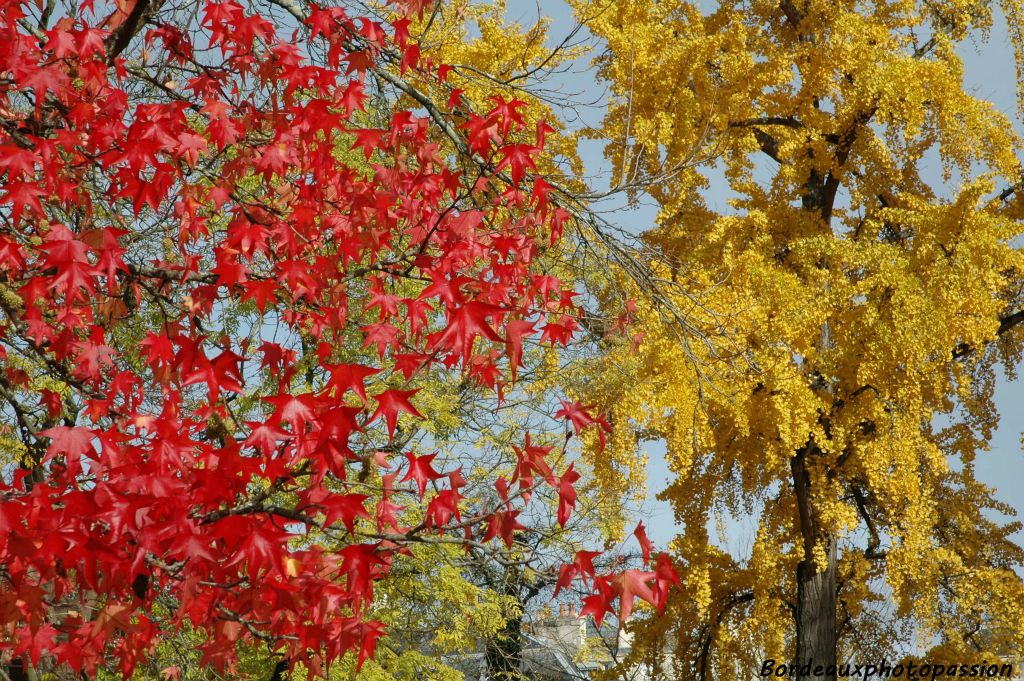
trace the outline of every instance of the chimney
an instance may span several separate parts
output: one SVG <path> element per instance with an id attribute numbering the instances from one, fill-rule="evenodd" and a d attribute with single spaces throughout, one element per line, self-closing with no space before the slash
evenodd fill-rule
<path id="1" fill-rule="evenodd" d="M 575 604 L 571 603 L 567 606 L 563 602 L 559 607 L 558 617 L 548 617 L 537 622 L 534 628 L 535 635 L 546 644 L 565 653 L 571 657 L 575 657 L 582 648 L 586 640 L 586 620 L 577 617 Z"/>

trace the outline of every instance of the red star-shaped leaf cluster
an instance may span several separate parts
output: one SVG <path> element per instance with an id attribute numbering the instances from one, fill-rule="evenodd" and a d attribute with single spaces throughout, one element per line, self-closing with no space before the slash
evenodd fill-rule
<path id="1" fill-rule="evenodd" d="M 5 288 L 0 336 L 0 378 L 12 401 L 29 392 L 19 426 L 32 460 L 0 480 L 0 656 L 51 657 L 90 674 L 113 654 L 128 676 L 151 648 L 163 626 L 203 629 L 203 664 L 229 665 L 237 645 L 268 639 L 289 660 L 318 670 L 348 652 L 365 661 L 385 630 L 369 615 L 375 587 L 417 532 L 449 533 L 513 543 L 531 489 L 542 482 L 556 488 L 562 525 L 575 505 L 573 466 L 557 476 L 547 448 L 526 441 L 518 451 L 518 497 L 502 486 L 502 503 L 465 517 L 460 471 L 437 470 L 433 455 L 406 454 L 408 468 L 381 475 L 407 445 L 400 435 L 430 413 L 412 380 L 436 366 L 463 374 L 499 394 L 516 380 L 526 340 L 566 344 L 575 330 L 573 292 L 540 268 L 537 255 L 560 235 L 569 214 L 553 205 L 549 185 L 534 174 L 550 125 L 528 130 L 524 102 L 493 96 L 492 108 L 443 126 L 423 114 L 398 110 L 384 128 L 366 128 L 358 114 L 368 105 L 370 73 L 442 83 L 452 68 L 426 65 L 401 15 L 394 27 L 335 8 L 313 8 L 298 32 L 232 0 L 205 0 L 196 25 L 177 27 L 159 3 L 118 2 L 61 19 L 40 35 L 17 0 L 0 0 L 0 263 Z M 661 602 L 674 574 L 664 561 L 654 571 L 602 581 L 588 560 L 578 558 L 575 569 L 630 608 L 634 596 Z M 577 428 L 608 425 L 580 405 L 565 403 L 562 414 Z M 171 595 L 180 606 L 156 626 L 153 593 Z M 145 69 L 160 62 L 179 65 L 180 83 Z M 428 0 L 400 0 L 398 14 L 422 14 Z M 313 528 L 334 540 L 329 544 L 293 541 Z M 7 361 L 13 349 L 33 362 L 33 372 Z M 148 50 L 145 58 L 127 60 L 132 45 Z M 345 160 L 348 148 L 361 150 L 356 166 Z M 414 510 L 420 526 L 403 527 Z M 37 370 L 52 379 L 38 389 Z"/>

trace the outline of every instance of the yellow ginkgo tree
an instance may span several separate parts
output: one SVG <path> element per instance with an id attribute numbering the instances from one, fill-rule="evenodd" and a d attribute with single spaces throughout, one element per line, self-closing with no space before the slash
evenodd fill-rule
<path id="1" fill-rule="evenodd" d="M 986 449 L 999 418 L 992 396 L 998 370 L 1013 375 L 1024 347 L 1024 259 L 1020 140 L 1007 116 L 967 89 L 959 48 L 1005 19 L 1020 69 L 1022 9 L 1020 1 L 724 0 L 708 12 L 683 0 L 575 0 L 577 14 L 607 47 L 598 64 L 612 97 L 600 134 L 619 186 L 644 186 L 659 207 L 657 225 L 642 233 L 637 259 L 651 274 L 646 286 L 615 270 L 600 283 L 597 297 L 636 299 L 631 339 L 609 347 L 579 391 L 608 411 L 615 432 L 603 457 L 629 464 L 642 441 L 664 441 L 675 480 L 666 492 L 681 530 L 673 545 L 686 593 L 645 632 L 654 661 L 673 661 L 682 678 L 735 678 L 759 671 L 765 660 L 825 667 L 901 650 L 945 664 L 990 661 L 1024 646 L 1024 586 L 1018 573 L 1024 554 L 1010 538 L 1019 525 L 995 522 L 990 511 L 1009 512 L 975 476 L 975 455 Z M 733 556 L 708 536 L 716 515 L 753 516 L 757 527 L 748 556 Z M 728 185 L 728 208 L 718 211 L 701 197 L 710 182 Z"/>

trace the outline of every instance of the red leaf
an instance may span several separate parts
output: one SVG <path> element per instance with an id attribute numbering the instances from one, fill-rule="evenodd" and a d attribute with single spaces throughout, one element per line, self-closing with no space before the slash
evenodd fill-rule
<path id="1" fill-rule="evenodd" d="M 387 425 L 389 439 L 393 437 L 399 413 L 404 412 L 418 418 L 424 418 L 411 403 L 408 398 L 419 391 L 415 390 L 404 391 L 395 389 L 390 389 L 374 396 L 378 403 L 378 407 L 370 417 L 368 423 L 376 420 L 379 416 L 383 415 Z"/>
<path id="2" fill-rule="evenodd" d="M 362 327 L 365 338 L 363 347 L 368 347 L 371 345 L 376 345 L 380 357 L 383 358 L 388 348 L 398 345 L 399 329 L 388 323 L 384 322 L 380 322 Z"/>
<path id="3" fill-rule="evenodd" d="M 595 579 L 594 588 L 596 592 L 588 596 L 583 599 L 583 606 L 580 611 L 580 617 L 590 614 L 594 619 L 596 625 L 599 629 L 605 615 L 614 612 L 611 605 L 615 597 L 615 594 L 609 581 L 605 578 Z"/>
<path id="4" fill-rule="evenodd" d="M 419 62 L 420 54 L 420 49 L 418 45 L 414 43 L 409 43 L 403 51 L 403 55 L 400 65 L 400 73 L 403 74 L 410 68 L 416 68 Z"/>
<path id="5" fill-rule="evenodd" d="M 577 566 L 579 573 L 584 579 L 588 576 L 592 578 L 595 576 L 595 569 L 592 560 L 602 552 L 581 550 L 576 553 L 574 560 L 574 565 Z"/>
<path id="6" fill-rule="evenodd" d="M 53 419 L 63 411 L 63 401 L 60 394 L 48 389 L 42 389 L 40 392 L 40 399 L 39 404 L 46 407 L 48 416 Z"/>
<path id="7" fill-rule="evenodd" d="M 352 544 L 344 547 L 338 551 L 341 561 L 341 571 L 346 574 L 348 591 L 352 594 L 353 610 L 359 612 L 363 603 L 372 599 L 372 584 L 373 574 L 377 567 L 384 562 L 377 552 L 378 544 Z"/>
<path id="8" fill-rule="evenodd" d="M 256 449 L 265 456 L 271 455 L 277 451 L 278 447 L 278 442 L 290 439 L 291 435 L 285 431 L 266 423 L 246 421 L 246 424 L 252 428 L 251 432 L 246 438 L 243 443 L 246 447 L 252 447 Z"/>
<path id="9" fill-rule="evenodd" d="M 654 596 L 648 583 L 654 577 L 654 573 L 631 569 L 627 569 L 612 581 L 613 592 L 620 598 L 620 607 L 619 620 L 620 626 L 628 620 L 632 612 L 635 598 L 639 598 L 650 603 L 654 604 Z"/>
<path id="10" fill-rule="evenodd" d="M 384 624 L 378 621 L 363 623 L 362 631 L 359 640 L 361 641 L 359 654 L 357 659 L 356 672 L 358 673 L 365 661 L 373 656 L 375 652 L 378 640 L 385 632 Z"/>
<path id="11" fill-rule="evenodd" d="M 652 589 L 653 597 L 653 602 L 658 610 L 659 614 L 663 613 L 666 605 L 669 588 L 674 584 L 678 590 L 682 590 L 680 579 L 673 565 L 670 557 L 665 553 L 659 553 L 656 559 L 655 576 L 654 585 Z"/>
<path id="12" fill-rule="evenodd" d="M 264 528 L 251 528 L 239 546 L 237 556 L 226 564 L 231 565 L 245 560 L 247 564 L 248 574 L 254 578 L 261 574 L 274 573 L 282 575 L 282 564 L 280 557 L 284 549 L 279 540 L 278 535 Z"/>
<path id="13" fill-rule="evenodd" d="M 511 179 L 514 184 L 519 184 L 527 170 L 537 170 L 533 158 L 540 150 L 536 147 L 524 144 L 512 144 L 501 147 L 497 150 L 502 159 L 496 168 L 500 171 L 506 167 L 511 167 Z"/>
<path id="14" fill-rule="evenodd" d="M 453 88 L 449 96 L 447 103 L 447 109 L 454 109 L 462 104 L 462 95 L 464 94 L 465 90 L 457 88 Z"/>
<path id="15" fill-rule="evenodd" d="M 89 429 L 81 427 L 56 426 L 39 432 L 40 436 L 50 438 L 45 461 L 51 461 L 55 456 L 64 455 L 67 472 L 69 477 L 74 477 L 81 473 L 82 469 L 80 461 L 82 456 L 87 453 L 94 454 L 92 442 L 95 437 L 95 432 Z"/>
<path id="16" fill-rule="evenodd" d="M 387 318 L 395 316 L 398 311 L 398 304 L 402 297 L 388 293 L 384 289 L 384 284 L 380 278 L 374 277 L 370 279 L 370 297 L 365 307 L 366 311 L 374 307 L 379 307 L 379 319 L 382 321 Z"/>
<path id="17" fill-rule="evenodd" d="M 576 494 L 573 484 L 582 477 L 574 471 L 574 464 L 570 464 L 564 475 L 559 479 L 557 487 L 559 499 L 557 517 L 560 526 L 564 527 L 570 516 L 573 509 L 575 509 L 576 499 Z"/>
<path id="18" fill-rule="evenodd" d="M 611 432 L 611 426 L 603 416 L 593 417 L 589 411 L 594 406 L 585 406 L 578 402 L 570 403 L 564 400 L 559 400 L 563 408 L 555 413 L 555 418 L 567 418 L 572 423 L 575 433 L 579 434 L 582 429 L 592 424 L 596 424 L 600 427 L 598 434 L 602 451 L 606 443 L 606 433 Z"/>
<path id="19" fill-rule="evenodd" d="M 209 403 L 214 403 L 218 398 L 221 388 L 238 393 L 244 392 L 239 366 L 243 358 L 229 350 L 225 350 L 211 361 L 201 349 L 197 347 L 195 352 L 190 354 L 183 363 L 183 382 L 184 386 L 200 383 L 205 383 L 209 390 Z"/>
<path id="20" fill-rule="evenodd" d="M 369 97 L 364 93 L 362 83 L 354 80 L 348 83 L 345 90 L 338 102 L 344 107 L 346 115 L 350 114 L 355 110 L 365 111 L 364 103 Z"/>
<path id="21" fill-rule="evenodd" d="M 646 534 L 643 522 L 641 520 L 636 527 L 633 533 L 637 539 L 641 547 L 642 553 L 642 559 L 645 563 L 649 562 L 653 547 Z"/>
<path id="22" fill-rule="evenodd" d="M 369 402 L 365 388 L 365 379 L 380 372 L 381 370 L 355 364 L 338 364 L 336 365 L 325 365 L 331 375 L 323 390 L 323 394 L 330 394 L 336 398 L 340 398 L 346 391 L 351 390 L 365 402 Z"/>
<path id="23" fill-rule="evenodd" d="M 424 494 L 426 486 L 428 482 L 444 476 L 431 466 L 431 463 L 436 456 L 436 453 L 417 457 L 411 453 L 407 453 L 406 456 L 409 463 L 409 467 L 404 478 L 399 482 L 404 482 L 410 480 L 415 480 L 421 500 Z"/>
<path id="24" fill-rule="evenodd" d="M 559 568 L 559 572 L 554 591 L 553 597 L 557 597 L 562 590 L 570 587 L 578 573 L 577 567 L 573 564 L 564 564 Z"/>
<path id="25" fill-rule="evenodd" d="M 471 301 L 449 313 L 446 329 L 438 334 L 433 334 L 432 343 L 437 347 L 448 350 L 459 355 L 465 360 L 472 354 L 473 344 L 478 336 L 483 336 L 493 341 L 501 342 L 502 340 L 486 321 L 488 317 L 493 317 L 502 313 L 502 309 L 496 306 L 475 301 Z"/>
<path id="26" fill-rule="evenodd" d="M 520 129 L 525 123 L 524 115 L 518 111 L 528 105 L 525 101 L 515 99 L 507 100 L 497 94 L 489 97 L 491 101 L 495 102 L 495 106 L 490 113 L 489 117 L 493 116 L 501 121 L 501 131 L 502 137 L 506 137 L 513 125 Z"/>
<path id="27" fill-rule="evenodd" d="M 355 135 L 355 141 L 350 149 L 361 148 L 363 151 L 367 160 L 368 160 L 374 151 L 381 146 L 381 141 L 385 131 L 373 129 L 358 129 L 350 131 Z"/>
<path id="28" fill-rule="evenodd" d="M 507 508 L 502 511 L 495 511 L 488 516 L 488 523 L 484 541 L 488 541 L 496 537 L 500 537 L 504 542 L 510 549 L 514 541 L 514 533 L 518 531 L 527 529 L 525 526 L 518 522 L 517 518 L 521 511 Z"/>
<path id="29" fill-rule="evenodd" d="M 336 520 L 340 518 L 349 534 L 353 533 L 356 519 L 362 517 L 370 520 L 370 516 L 363 504 L 369 496 L 361 494 L 345 494 L 343 495 L 331 495 L 319 503 L 326 508 L 324 526 L 329 526 Z"/>
<path id="30" fill-rule="evenodd" d="M 531 435 L 527 432 L 523 449 L 513 446 L 518 462 L 511 481 L 521 480 L 521 486 L 527 487 L 533 484 L 533 474 L 538 474 L 549 483 L 554 484 L 552 471 L 545 458 L 554 447 L 544 447 L 533 445 L 531 441 Z"/>
<path id="31" fill-rule="evenodd" d="M 317 399 L 311 392 L 298 395 L 284 394 L 263 398 L 264 401 L 275 405 L 275 410 L 269 421 L 275 423 L 284 422 L 290 426 L 292 435 L 298 435 L 306 433 L 306 425 L 316 420 L 315 408 L 319 405 Z"/>
<path id="32" fill-rule="evenodd" d="M 195 534 L 187 533 L 177 535 L 175 543 L 172 549 L 175 555 L 179 555 L 183 558 L 194 559 L 200 559 L 208 561 L 215 561 L 216 559 L 212 552 L 208 541 Z"/>
<path id="33" fill-rule="evenodd" d="M 534 322 L 523 320 L 516 320 L 509 322 L 506 326 L 506 352 L 509 362 L 512 380 L 515 381 L 517 374 L 517 368 L 523 366 L 522 357 L 522 339 L 536 331 Z"/>
<path id="34" fill-rule="evenodd" d="M 594 418 L 589 411 L 594 407 L 585 407 L 579 402 L 568 402 L 561 398 L 562 408 L 555 413 L 555 419 L 567 419 L 572 423 L 572 427 L 579 436 L 581 430 L 594 423 Z"/>
<path id="35" fill-rule="evenodd" d="M 443 528 L 452 517 L 455 517 L 456 521 L 461 522 L 461 517 L 459 509 L 459 501 L 461 497 L 456 491 L 449 489 L 440 491 L 428 505 L 425 521 L 427 527 Z"/>
<path id="36" fill-rule="evenodd" d="M 267 306 L 276 302 L 276 293 L 278 285 L 277 281 L 271 279 L 259 280 L 253 280 L 251 279 L 241 284 L 245 292 L 242 297 L 242 300 L 253 300 L 261 313 L 265 313 Z"/>

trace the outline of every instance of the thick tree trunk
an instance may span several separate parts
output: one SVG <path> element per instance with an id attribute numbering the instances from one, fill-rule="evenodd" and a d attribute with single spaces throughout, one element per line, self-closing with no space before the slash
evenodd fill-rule
<path id="1" fill-rule="evenodd" d="M 798 567 L 798 586 L 796 627 L 797 649 L 796 660 L 798 667 L 797 680 L 809 679 L 836 678 L 834 673 L 825 677 L 814 675 L 814 668 L 820 665 L 827 670 L 831 665 L 834 669 L 837 662 L 836 641 L 836 550 L 834 541 L 830 541 L 827 553 L 828 563 L 824 570 L 819 570 L 812 561 L 803 560 Z"/>
<path id="2" fill-rule="evenodd" d="M 797 576 L 796 636 L 796 678 L 800 681 L 807 679 L 836 679 L 835 668 L 837 662 L 836 615 L 836 546 L 834 538 L 824 536 L 818 526 L 812 503 L 810 480 L 806 465 L 806 457 L 818 451 L 812 442 L 798 451 L 791 462 L 797 507 L 797 520 L 803 542 L 804 558 L 798 565 Z M 826 546 L 826 565 L 818 566 L 813 557 L 815 546 L 822 544 Z M 825 672 L 831 666 L 834 671 L 828 675 L 815 675 L 814 671 L 820 665 Z"/>

